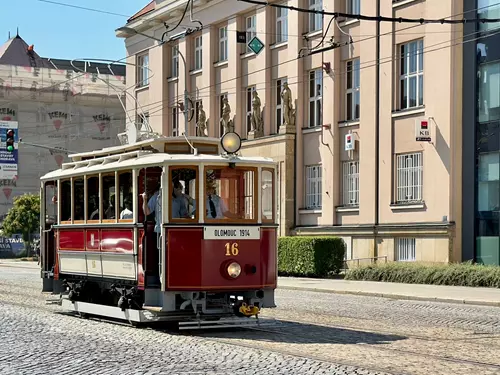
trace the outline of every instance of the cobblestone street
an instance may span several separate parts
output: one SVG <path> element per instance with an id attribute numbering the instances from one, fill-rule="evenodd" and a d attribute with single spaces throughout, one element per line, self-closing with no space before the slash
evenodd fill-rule
<path id="1" fill-rule="evenodd" d="M 91 320 L 85 320 L 61 314 L 61 307 L 45 304 L 46 296 L 41 293 L 41 282 L 37 268 L 23 268 L 0 266 L 0 374 L 228 374 L 357 374 L 361 375 L 392 374 L 483 374 L 500 374 L 500 309 L 495 307 L 395 300 L 380 298 L 296 291 L 277 290 L 277 309 L 264 311 L 263 316 L 279 319 L 277 326 L 255 330 L 242 330 L 188 333 L 134 328 Z"/>

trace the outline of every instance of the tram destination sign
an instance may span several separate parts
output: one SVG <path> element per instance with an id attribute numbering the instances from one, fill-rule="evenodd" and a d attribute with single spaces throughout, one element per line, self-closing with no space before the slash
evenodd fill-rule
<path id="1" fill-rule="evenodd" d="M 233 226 L 205 226 L 204 229 L 204 240 L 225 240 L 229 239 L 248 240 L 260 240 L 260 227 L 250 226 L 241 227 Z"/>

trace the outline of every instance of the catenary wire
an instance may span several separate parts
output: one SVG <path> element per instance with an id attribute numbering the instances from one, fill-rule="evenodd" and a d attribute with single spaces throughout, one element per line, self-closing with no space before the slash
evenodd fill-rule
<path id="1" fill-rule="evenodd" d="M 418 23 L 422 25 L 431 23 L 450 24 L 481 23 L 495 23 L 500 22 L 500 18 L 496 18 L 492 19 L 488 18 L 477 18 L 457 20 L 445 20 L 450 17 L 438 19 L 411 18 L 397 17 L 373 16 L 368 16 L 360 14 L 356 14 L 339 12 L 332 12 L 321 10 L 310 9 L 284 5 L 280 3 L 269 3 L 268 1 L 248 0 L 237 0 L 237 1 L 251 4 L 267 6 L 285 9 L 312 14 L 328 15 L 337 18 L 342 17 L 350 19 L 354 19 L 368 21 L 399 23 Z"/>
<path id="2" fill-rule="evenodd" d="M 148 104 L 146 107 L 149 109 L 156 104 L 165 102 L 166 101 L 171 100 L 174 102 L 179 98 L 183 96 L 179 95 L 178 97 L 174 97 L 173 100 L 170 98 L 160 101 Z M 200 91 L 213 86 L 219 85 L 226 82 L 232 81 L 242 77 L 236 77 L 220 83 L 202 88 L 201 89 L 197 89 L 197 91 Z M 451 17 L 455 17 L 455 16 L 480 9 L 482 9 L 497 5 L 500 3 L 496 3 L 498 4 L 490 4 L 490 5 L 465 12 L 460 13 L 456 15 L 448 16 Z M 54 86 L 58 85 L 63 84 L 66 82 L 69 82 L 78 77 L 76 77 L 65 81 L 64 81 L 55 85 L 51 86 L 41 89 L 42 91 L 45 90 L 49 89 Z M 164 108 L 159 108 L 159 109 L 153 112 L 154 113 L 159 112 L 159 111 Z M 420 26 L 421 25 L 415 25 L 408 28 L 407 29 Z M 380 36 L 388 34 L 393 34 L 392 30 L 391 32 L 384 34 L 380 34 L 382 35 Z M 367 39 L 362 39 L 364 40 L 360 40 L 353 42 L 355 43 L 360 42 Z M 274 65 L 267 68 L 266 69 L 272 68 L 278 65 Z M 373 66 L 374 65 L 372 65 L 360 68 L 361 69 Z M 116 62 L 126 59 L 126 57 L 119 60 L 116 60 Z M 448 41 L 440 43 L 439 44 L 450 42 Z M 255 73 L 256 72 L 251 72 L 247 75 Z M 295 61 L 296 59 L 297 58 L 290 60 L 291 61 Z M 75 124 L 75 126 L 79 126 L 81 124 Z M 158 108 L 160 106 L 156 106 L 154 109 Z M 279 65 L 280 65 L 287 62 L 282 62 L 284 63 L 278 64 Z M 135 111 L 135 109 L 133 109 L 129 111 Z M 155 46 L 151 48 L 155 48 L 158 46 Z M 388 61 L 392 61 L 392 57 L 391 55 L 391 60 Z M 348 72 L 344 72 L 343 74 L 345 74 Z M 150 116 L 152 115 L 150 112 Z M 341 72 L 339 75 L 342 74 Z"/>

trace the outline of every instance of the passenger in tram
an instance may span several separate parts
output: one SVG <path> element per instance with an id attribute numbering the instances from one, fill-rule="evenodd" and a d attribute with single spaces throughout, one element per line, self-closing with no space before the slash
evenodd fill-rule
<path id="1" fill-rule="evenodd" d="M 124 201 L 124 208 L 121 212 L 120 215 L 120 219 L 133 219 L 132 202 L 132 198 L 131 196 L 127 196 Z"/>
<path id="2" fill-rule="evenodd" d="M 115 204 L 114 206 L 115 200 L 115 196 L 116 195 L 112 194 L 109 199 L 109 202 L 104 201 L 103 203 L 104 213 L 104 217 L 107 219 L 115 219 Z"/>
<path id="3" fill-rule="evenodd" d="M 187 207 L 185 198 L 193 199 L 182 193 L 183 188 L 182 184 L 178 181 L 174 181 L 173 185 L 172 198 L 172 218 L 189 218 L 188 207 Z"/>
<path id="4" fill-rule="evenodd" d="M 93 210 L 89 217 L 89 220 L 99 220 L 99 210 L 98 199 L 96 195 L 92 195 L 90 198 L 89 196 L 90 204 L 89 206 L 92 207 Z"/>
<path id="5" fill-rule="evenodd" d="M 81 204 L 75 204 L 74 211 L 74 221 L 79 221 L 84 220 L 83 210 Z"/>
<path id="6" fill-rule="evenodd" d="M 154 186 L 153 193 L 148 201 L 148 197 L 150 195 L 146 191 L 141 194 L 143 201 L 142 207 L 145 215 L 148 216 L 154 212 L 155 214 L 155 223 L 154 232 L 159 235 L 161 232 L 161 198 L 160 183 L 158 180 Z"/>

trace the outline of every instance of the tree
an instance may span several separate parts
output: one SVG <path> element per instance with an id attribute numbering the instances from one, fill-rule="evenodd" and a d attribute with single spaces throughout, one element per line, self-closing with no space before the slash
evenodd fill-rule
<path id="1" fill-rule="evenodd" d="M 40 199 L 38 195 L 30 194 L 24 194 L 15 198 L 13 206 L 9 211 L 3 222 L 3 231 L 5 236 L 11 236 L 17 233 L 21 233 L 26 247 L 27 256 L 29 256 L 30 249 L 33 241 L 32 236 L 34 232 L 39 230 L 40 208 Z"/>

